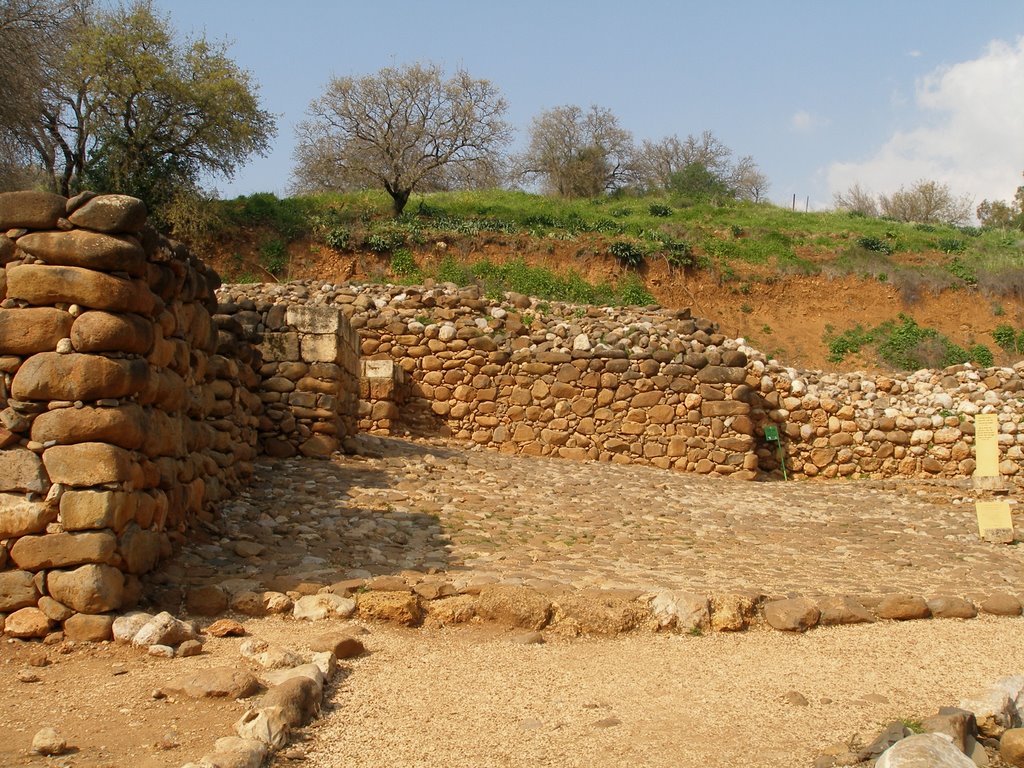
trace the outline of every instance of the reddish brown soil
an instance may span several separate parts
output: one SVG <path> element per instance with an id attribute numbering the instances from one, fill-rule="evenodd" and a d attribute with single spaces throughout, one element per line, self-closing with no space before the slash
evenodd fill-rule
<path id="1" fill-rule="evenodd" d="M 825 336 L 828 329 L 839 333 L 860 324 L 871 327 L 906 312 L 922 326 L 935 328 L 961 346 L 983 343 L 995 353 L 997 365 L 1012 362 L 995 346 L 990 334 L 1001 322 L 1024 327 L 1024 302 L 1010 297 L 991 298 L 970 290 L 950 290 L 923 294 L 911 302 L 895 284 L 851 275 L 831 277 L 826 270 L 812 276 L 780 275 L 762 267 L 736 265 L 737 274 L 727 279 L 716 270 L 670 270 L 663 260 L 652 257 L 640 273 L 651 293 L 665 306 L 675 308 L 691 307 L 694 314 L 719 323 L 723 334 L 741 337 L 788 366 L 834 370 L 862 370 L 877 367 L 876 361 L 853 355 L 839 364 L 829 362 Z M 428 270 L 449 255 L 467 264 L 486 258 L 498 263 L 517 258 L 562 274 L 574 270 L 591 283 L 618 281 L 626 271 L 607 251 L 607 243 L 599 236 L 583 236 L 571 241 L 531 239 L 527 236 L 465 239 L 440 247 L 427 245 L 413 251 L 418 265 Z M 388 270 L 390 256 L 365 252 L 339 252 L 302 240 L 289 245 L 291 265 L 282 280 L 314 278 L 334 282 L 393 279 Z M 207 251 L 207 257 L 226 279 L 246 271 L 260 280 L 275 281 L 274 276 L 260 268 L 253 239 L 222 243 Z M 918 266 L 928 261 L 928 254 L 893 255 L 894 266 Z"/>

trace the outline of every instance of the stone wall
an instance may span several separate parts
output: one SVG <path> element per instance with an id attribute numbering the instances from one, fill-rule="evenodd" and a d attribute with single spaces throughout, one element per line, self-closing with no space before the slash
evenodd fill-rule
<path id="1" fill-rule="evenodd" d="M 586 308 L 509 294 L 498 301 L 482 296 L 476 288 L 331 285 L 319 283 L 243 287 L 262 302 L 339 307 L 359 333 L 363 367 L 358 428 L 374 433 L 445 435 L 504 452 L 651 464 L 662 467 L 742 478 L 783 476 L 775 445 L 764 440 L 764 426 L 778 425 L 789 477 L 969 477 L 974 469 L 974 415 L 996 412 L 1000 424 L 1001 474 L 1018 475 L 1024 443 L 1023 366 L 980 370 L 967 366 L 901 375 L 834 374 L 785 368 L 737 339 L 724 338 L 713 324 L 681 312 L 652 308 Z"/>
<path id="2" fill-rule="evenodd" d="M 477 288 L 309 285 L 293 284 L 270 287 L 245 286 L 255 293 L 256 304 L 293 305 L 301 301 L 340 308 L 359 335 L 364 371 L 359 427 L 372 432 L 438 434 L 472 442 L 507 453 L 652 464 L 659 467 L 753 479 L 757 464 L 750 401 L 761 378 L 750 373 L 747 357 L 736 342 L 719 334 L 715 325 L 682 311 L 574 307 L 511 295 L 501 302 L 482 298 Z M 240 286 L 222 290 L 222 300 L 234 295 Z"/>
<path id="3" fill-rule="evenodd" d="M 977 369 L 966 365 L 899 375 L 829 374 L 764 365 L 754 417 L 760 428 L 771 422 L 779 425 L 789 473 L 798 477 L 864 476 L 878 478 L 901 476 L 924 477 L 969 477 L 974 471 L 974 417 L 980 413 L 996 413 L 999 422 L 1000 474 L 1005 477 L 1018 475 L 1024 455 L 1024 362 L 1012 368 Z M 780 473 L 775 451 L 763 444 L 758 453 L 763 470 Z"/>
<path id="4" fill-rule="evenodd" d="M 359 381 L 358 338 L 339 308 L 330 305 L 305 303 L 298 294 L 293 303 L 276 303 L 272 297 L 285 295 L 282 288 L 268 286 L 262 291 L 269 297 L 254 301 L 249 286 L 235 286 L 221 292 L 221 301 L 214 319 L 219 327 L 244 338 L 258 349 L 263 361 L 259 367 L 259 395 L 264 407 L 259 423 L 261 450 L 274 457 L 290 457 L 299 453 L 308 457 L 326 457 L 341 448 L 346 437 L 355 434 Z"/>
<path id="5" fill-rule="evenodd" d="M 219 278 L 182 246 L 159 236 L 147 226 L 144 205 L 132 197 L 83 194 L 70 200 L 46 193 L 0 193 L 0 399 L 0 615 L 9 634 L 35 636 L 62 625 L 71 637 L 100 637 L 109 632 L 111 613 L 138 597 L 139 575 L 153 568 L 198 518 L 210 518 L 212 505 L 230 496 L 251 473 L 262 403 L 257 393 L 259 356 L 242 341 L 218 330 L 211 320 Z M 239 353 L 231 358 L 217 351 L 222 347 Z"/>

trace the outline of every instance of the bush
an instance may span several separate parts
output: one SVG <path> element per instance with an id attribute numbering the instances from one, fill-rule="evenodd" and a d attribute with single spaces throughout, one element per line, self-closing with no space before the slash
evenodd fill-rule
<path id="1" fill-rule="evenodd" d="M 392 273 L 398 277 L 403 278 L 415 279 L 420 277 L 420 271 L 412 253 L 408 249 L 400 248 L 393 252 L 390 262 L 390 268 Z"/>
<path id="2" fill-rule="evenodd" d="M 669 206 L 662 204 L 654 203 L 649 206 L 648 211 L 651 216 L 660 217 L 670 217 L 674 210 Z"/>
<path id="3" fill-rule="evenodd" d="M 971 361 L 981 367 L 986 368 L 994 366 L 994 358 L 993 354 L 989 348 L 982 344 L 977 343 L 972 345 L 967 349 L 967 353 Z"/>
<path id="4" fill-rule="evenodd" d="M 848 330 L 837 336 L 826 335 L 829 351 L 828 361 L 835 363 L 841 363 L 848 355 L 858 353 L 866 345 L 870 344 L 875 340 L 872 332 L 864 329 L 862 325 L 858 324 L 853 328 Z"/>
<path id="5" fill-rule="evenodd" d="M 279 277 L 287 268 L 289 259 L 285 242 L 279 239 L 273 239 L 265 242 L 260 246 L 260 262 L 274 277 Z"/>
<path id="6" fill-rule="evenodd" d="M 609 247 L 609 252 L 622 264 L 627 267 L 636 268 L 644 263 L 646 255 L 642 248 L 633 243 L 626 241 L 615 241 Z"/>
<path id="7" fill-rule="evenodd" d="M 1008 324 L 1000 324 L 991 334 L 996 344 L 1008 354 L 1018 354 L 1020 350 L 1018 334 L 1012 326 Z"/>
<path id="8" fill-rule="evenodd" d="M 938 242 L 938 249 L 948 254 L 960 254 L 966 251 L 966 244 L 962 239 L 956 238 L 940 238 Z"/>
<path id="9" fill-rule="evenodd" d="M 969 266 L 956 257 L 954 257 L 947 266 L 948 271 L 953 275 L 961 280 L 968 285 L 976 285 L 978 281 L 975 271 Z"/>
<path id="10" fill-rule="evenodd" d="M 882 253 L 889 255 L 893 253 L 893 249 L 891 245 L 883 239 L 875 236 L 864 235 L 857 239 L 857 245 L 865 250 L 875 252 Z"/>

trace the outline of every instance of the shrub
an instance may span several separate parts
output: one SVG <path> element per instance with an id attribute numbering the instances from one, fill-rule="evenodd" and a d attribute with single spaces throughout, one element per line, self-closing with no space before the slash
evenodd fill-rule
<path id="1" fill-rule="evenodd" d="M 1002 349 L 1009 354 L 1013 354 L 1019 352 L 1018 341 L 1018 335 L 1014 328 L 1008 324 L 1000 324 L 991 334 L 996 344 Z"/>
<path id="2" fill-rule="evenodd" d="M 853 328 L 848 330 L 837 336 L 827 333 L 825 339 L 828 344 L 829 352 L 828 358 L 831 363 L 841 363 L 848 355 L 858 353 L 866 345 L 870 344 L 875 340 L 872 332 L 864 329 L 862 325 L 858 324 Z"/>
<path id="3" fill-rule="evenodd" d="M 402 278 L 418 278 L 420 275 L 420 271 L 412 253 L 408 249 L 400 248 L 393 252 L 390 262 L 390 268 L 393 274 Z"/>
<path id="4" fill-rule="evenodd" d="M 891 245 L 883 239 L 875 236 L 866 235 L 858 238 L 856 242 L 858 246 L 868 251 L 883 253 L 889 255 L 893 253 L 893 249 Z"/>
<path id="5" fill-rule="evenodd" d="M 609 247 L 609 251 L 623 266 L 635 268 L 643 264 L 646 255 L 641 247 L 633 243 L 626 241 L 615 241 Z"/>
<path id="6" fill-rule="evenodd" d="M 324 243 L 329 247 L 335 250 L 341 251 L 347 249 L 351 235 L 347 228 L 340 227 L 333 227 L 324 234 Z"/>
<path id="7" fill-rule="evenodd" d="M 440 282 L 453 283 L 459 286 L 464 286 L 472 282 L 472 275 L 453 258 L 449 256 L 442 261 L 438 268 L 436 279 Z"/>
<path id="8" fill-rule="evenodd" d="M 284 272 L 288 265 L 288 258 L 287 247 L 284 241 L 277 239 L 273 239 L 265 242 L 261 245 L 259 251 L 261 264 L 275 277 L 279 276 Z"/>
<path id="9" fill-rule="evenodd" d="M 651 216 L 660 217 L 670 217 L 674 211 L 669 205 L 654 203 L 649 206 L 648 211 Z"/>
<path id="10" fill-rule="evenodd" d="M 366 236 L 364 242 L 365 247 L 369 250 L 376 253 L 385 253 L 400 248 L 406 244 L 407 235 L 405 229 L 399 224 L 393 221 L 373 226 Z"/>
<path id="11" fill-rule="evenodd" d="M 947 266 L 947 270 L 953 275 L 961 280 L 968 285 L 976 285 L 978 281 L 975 271 L 968 265 L 961 261 L 958 257 L 954 257 Z"/>
<path id="12" fill-rule="evenodd" d="M 987 346 L 977 343 L 972 345 L 967 349 L 967 353 L 971 361 L 981 367 L 986 368 L 994 366 L 994 355 Z"/>
<path id="13" fill-rule="evenodd" d="M 948 254 L 959 254 L 966 251 L 966 244 L 962 239 L 956 238 L 940 238 L 938 242 L 938 249 Z"/>

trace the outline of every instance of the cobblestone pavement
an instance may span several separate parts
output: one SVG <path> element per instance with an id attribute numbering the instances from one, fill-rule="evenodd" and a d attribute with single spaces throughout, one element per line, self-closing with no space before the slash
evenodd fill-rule
<path id="1" fill-rule="evenodd" d="M 363 436 L 363 453 L 329 460 L 261 460 L 251 485 L 240 497 L 224 505 L 207 541 L 192 542 L 171 565 L 167 577 L 186 584 L 217 583 L 236 578 L 259 581 L 268 589 L 289 589 L 301 581 L 318 584 L 406 571 L 443 572 L 457 586 L 498 580 L 541 587 L 554 583 L 583 587 L 712 591 L 756 589 L 771 595 L 876 594 L 904 591 L 931 597 L 942 594 L 969 596 L 1000 590 L 1018 593 L 1024 576 L 1024 546 L 990 544 L 979 540 L 969 484 L 849 480 L 752 483 L 702 477 L 637 466 L 509 456 L 447 444 Z"/>

